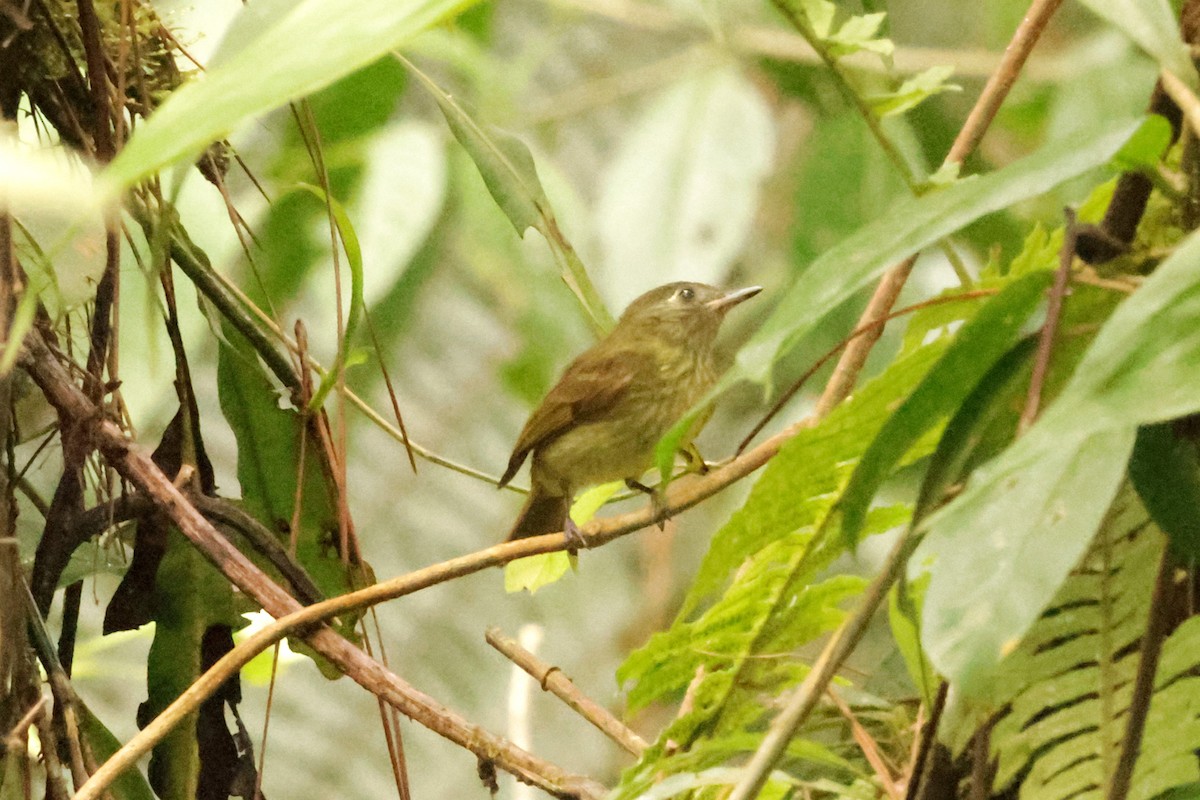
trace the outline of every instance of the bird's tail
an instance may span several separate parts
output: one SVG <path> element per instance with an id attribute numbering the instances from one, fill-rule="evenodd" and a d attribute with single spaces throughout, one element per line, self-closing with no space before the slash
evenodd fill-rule
<path id="1" fill-rule="evenodd" d="M 570 498 L 563 496 L 555 496 L 533 489 L 507 538 L 508 541 L 562 531 L 565 524 L 570 505 Z"/>

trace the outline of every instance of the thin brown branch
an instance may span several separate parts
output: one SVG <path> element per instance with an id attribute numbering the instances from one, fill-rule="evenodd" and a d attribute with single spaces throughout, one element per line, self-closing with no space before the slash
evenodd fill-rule
<path id="1" fill-rule="evenodd" d="M 934 761 L 934 751 L 937 744 L 937 732 L 948 696 L 949 684 L 943 680 L 939 685 L 928 719 L 920 733 L 918 749 L 912 761 L 910 773 L 908 777 L 905 800 L 918 800 L 922 795 L 922 787 L 927 779 Z"/>
<path id="2" fill-rule="evenodd" d="M 884 325 L 891 320 L 930 307 L 976 299 L 996 294 L 998 289 L 976 289 L 948 296 L 931 298 L 893 311 L 888 311 L 878 318 L 862 324 L 814 362 L 778 399 L 740 443 L 736 452 L 740 454 L 766 425 L 775 417 L 807 382 L 810 378 L 835 356 L 851 344 L 856 338 L 871 335 L 878 339 Z M 846 370 L 851 369 L 839 363 L 838 368 Z M 855 376 L 860 365 L 852 371 Z"/>
<path id="3" fill-rule="evenodd" d="M 1164 69 L 1159 76 L 1162 88 L 1181 110 L 1185 118 L 1194 131 L 1200 134 L 1200 100 L 1187 84 L 1173 73 Z"/>
<path id="4" fill-rule="evenodd" d="M 77 386 L 36 331 L 28 337 L 19 361 L 55 409 L 80 421 L 107 462 L 125 478 L 152 499 L 190 541 L 233 583 L 275 617 L 284 617 L 302 607 L 220 534 L 142 450 L 134 445 L 116 424 L 104 418 Z M 352 679 L 411 718 L 483 758 L 558 797 L 599 798 L 606 790 L 587 777 L 571 774 L 516 747 L 509 742 L 468 721 L 402 680 L 329 628 L 322 627 L 305 632 L 307 642 Z M 76 800 L 95 800 L 121 769 L 110 769 L 111 759 L 77 792 Z"/>
<path id="5" fill-rule="evenodd" d="M 1033 0 L 1029 10 L 1015 32 L 996 71 L 991 75 L 950 149 L 944 163 L 962 163 L 977 146 L 1020 73 L 1040 35 L 1063 0 Z M 879 334 L 859 337 L 846 349 L 817 405 L 816 413 L 822 417 L 848 396 Z M 892 308 L 909 276 L 916 258 L 915 254 L 891 269 L 881 281 L 860 319 L 859 327 L 863 327 L 880 319 Z"/>
<path id="6" fill-rule="evenodd" d="M 1108 789 L 1107 800 L 1125 800 L 1129 793 L 1153 694 L 1156 673 L 1171 614 L 1169 598 L 1174 567 L 1174 562 L 1169 546 L 1163 552 L 1152 594 L 1147 628 L 1142 638 L 1138 668 L 1130 700 L 1128 719 L 1119 758 Z"/>
<path id="7" fill-rule="evenodd" d="M 586 720 L 634 756 L 639 756 L 648 746 L 647 742 L 626 726 L 608 710 L 587 696 L 557 667 L 543 661 L 495 626 L 486 630 L 485 637 L 487 642 L 538 682 L 542 689 L 555 695 Z"/>
<path id="8" fill-rule="evenodd" d="M 33 725 L 37 718 L 44 713 L 47 701 L 46 696 L 41 696 L 31 707 L 14 725 L 5 738 L 5 746 L 10 749 L 23 750 L 25 746 L 24 741 L 25 734 L 29 727 Z"/>
<path id="9" fill-rule="evenodd" d="M 81 794 L 76 800 L 89 800 L 124 770 L 132 766 L 188 714 L 259 653 L 289 635 L 348 612 L 404 596 L 438 584 L 533 555 L 564 550 L 568 544 L 561 532 L 507 542 L 411 572 L 405 575 L 283 615 L 243 641 L 227 653 L 154 720 L 130 740 L 102 766 L 92 780 L 96 785 L 87 789 L 91 794 Z M 808 424 L 803 420 L 732 461 L 701 476 L 694 476 L 673 482 L 666 492 L 667 507 L 672 515 L 691 507 L 758 469 L 773 457 L 784 443 Z M 595 547 L 656 523 L 653 509 L 647 508 L 619 516 L 592 520 L 581 529 L 584 540 L 588 547 Z"/>
<path id="10" fill-rule="evenodd" d="M 826 686 L 826 692 L 842 715 L 850 724 L 853 737 L 884 789 L 885 794 L 892 800 L 900 800 L 902 793 L 876 742 L 855 716 L 852 710 L 832 686 Z"/>
<path id="11" fill-rule="evenodd" d="M 1063 303 L 1070 280 L 1070 274 L 1076 251 L 1077 229 L 1075 223 L 1075 213 L 1067 207 L 1064 211 L 1066 219 L 1063 243 L 1060 252 L 1060 263 L 1050 290 L 1045 322 L 1041 329 L 1025 406 L 1018 422 L 1017 435 L 1023 434 L 1035 421 L 1039 413 L 1044 385 L 1052 355 L 1054 343 L 1062 313 Z"/>

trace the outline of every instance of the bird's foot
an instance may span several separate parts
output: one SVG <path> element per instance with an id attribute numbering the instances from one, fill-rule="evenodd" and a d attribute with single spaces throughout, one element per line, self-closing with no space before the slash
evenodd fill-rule
<path id="1" fill-rule="evenodd" d="M 567 552 L 573 556 L 577 555 L 579 549 L 587 547 L 580 526 L 568 515 L 565 520 L 563 531 L 567 546 Z"/>
<path id="2" fill-rule="evenodd" d="M 664 494 L 657 488 L 653 488 L 632 479 L 626 479 L 626 484 L 630 489 L 642 492 L 649 495 L 653 512 L 653 520 L 658 526 L 660 530 L 665 530 L 666 523 L 670 515 Z"/>

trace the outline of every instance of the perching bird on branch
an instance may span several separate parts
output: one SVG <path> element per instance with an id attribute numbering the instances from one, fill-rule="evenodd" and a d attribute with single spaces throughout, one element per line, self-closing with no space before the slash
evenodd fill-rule
<path id="1" fill-rule="evenodd" d="M 653 289 L 632 302 L 607 336 L 576 358 L 526 422 L 498 485 L 507 485 L 528 456 L 532 456 L 530 494 L 507 539 L 511 540 L 560 531 L 577 544 L 582 543 L 579 528 L 567 515 L 575 492 L 585 487 L 618 480 L 648 492 L 637 480 L 653 466 L 656 445 L 671 427 L 709 390 L 718 376 L 713 349 L 720 325 L 731 308 L 761 291 L 761 286 L 725 291 L 700 283 L 676 282 Z"/>

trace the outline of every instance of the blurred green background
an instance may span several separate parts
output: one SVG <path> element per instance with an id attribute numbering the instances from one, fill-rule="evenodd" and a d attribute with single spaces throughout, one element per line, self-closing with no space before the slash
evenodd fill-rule
<path id="1" fill-rule="evenodd" d="M 680 279 L 767 286 L 756 308 L 730 318 L 725 345 L 731 350 L 814 257 L 886 210 L 906 190 L 813 54 L 766 3 L 739 0 L 505 0 L 476 6 L 450 25 L 420 37 L 405 52 L 478 118 L 517 135 L 529 146 L 560 222 L 613 312 L 653 285 Z M 311 97 L 334 195 L 348 208 L 364 249 L 366 297 L 412 438 L 442 456 L 496 476 L 528 412 L 569 359 L 591 341 L 587 326 L 537 233 L 519 240 L 430 98 L 396 60 L 384 59 Z M 581 556 L 579 572 L 535 595 L 505 595 L 500 571 L 473 575 L 388 604 L 378 609 L 392 668 L 414 685 L 493 731 L 507 731 L 511 668 L 482 639 L 491 624 L 513 635 L 526 622 L 545 626 L 540 652 L 602 703 L 622 705 L 613 673 L 622 656 L 668 622 L 712 531 L 739 503 L 749 485 L 737 486 L 672 522 Z M 334 292 L 325 209 L 294 184 L 318 182 L 291 113 L 285 109 L 237 130 L 231 142 L 273 202 L 267 203 L 239 168 L 230 172 L 234 204 L 258 237 L 252 268 L 239 245 L 220 195 L 195 173 L 183 179 L 178 202 L 184 224 L 214 262 L 289 329 L 302 318 L 314 353 L 328 365 L 336 348 Z M 388 577 L 499 542 L 521 501 L 485 482 L 423 461 L 414 476 L 402 447 L 350 409 L 349 496 L 364 553 L 379 577 Z M 968 171 L 1007 164 L 1039 145 L 1143 109 L 1154 79 L 1153 65 L 1079 7 L 1063 6 Z M 306 659 L 286 662 L 276 689 L 263 786 L 268 797 L 386 797 L 395 792 L 374 698 L 346 679 L 328 683 Z M 890 3 L 845 3 L 852 12 L 887 10 L 898 70 L 953 64 L 960 92 L 941 94 L 887 125 L 910 161 L 925 172 L 937 166 L 1027 5 L 1023 0 L 918 0 Z M 75 685 L 122 740 L 135 732 L 131 674 L 144 669 L 148 633 L 99 638 L 99 619 L 124 562 L 120 552 L 89 550 L 84 558 L 112 566 L 86 590 Z M 126 257 L 122 282 L 121 372 L 138 437 L 155 442 L 175 409 L 170 344 L 158 334 L 147 277 Z M 531 709 L 534 753 L 611 783 L 629 758 L 560 703 L 535 689 Z M 217 405 L 216 340 L 188 283 L 178 282 L 208 450 L 223 494 L 237 496 L 236 445 Z M 404 741 L 415 798 L 484 797 L 470 754 L 407 722 Z M 984 263 L 995 248 L 1014 255 L 1032 218 L 1056 222 L 1064 202 L 1078 202 L 1089 186 L 1082 182 L 1010 214 L 989 216 L 954 242 L 969 266 Z M 192 54 L 205 61 L 240 5 L 237 1 L 153 3 Z M 727 395 L 699 445 L 709 459 L 725 457 L 765 407 L 758 390 Z M 784 384 L 847 333 L 862 298 L 780 365 L 776 379 Z M 941 254 L 925 255 L 907 292 L 918 299 L 954 282 Z M 382 411 L 389 403 L 376 367 L 353 367 L 348 381 Z M 904 680 L 900 659 L 884 651 L 858 667 L 885 686 Z M 257 740 L 265 704 L 266 685 L 248 683 L 242 710 Z M 771 428 L 799 419 L 812 397 L 800 395 Z M 885 86 L 879 58 L 859 56 L 853 64 Z M 50 492 L 57 465 L 41 462 L 30 479 Z M 652 737 L 662 721 L 647 717 L 631 722 Z"/>

